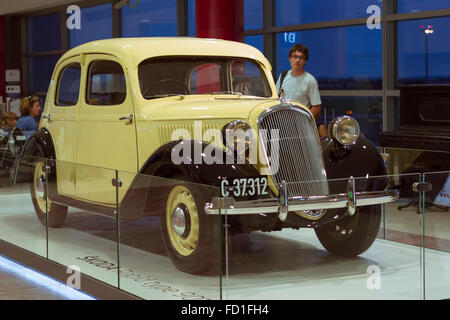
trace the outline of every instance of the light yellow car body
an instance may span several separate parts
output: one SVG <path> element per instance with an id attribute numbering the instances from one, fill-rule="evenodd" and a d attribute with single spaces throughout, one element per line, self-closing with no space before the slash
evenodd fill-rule
<path id="1" fill-rule="evenodd" d="M 48 129 L 54 141 L 57 162 L 58 194 L 97 204 L 113 206 L 117 201 L 121 201 L 132 181 L 147 160 L 158 148 L 171 141 L 171 133 L 178 128 L 185 128 L 193 134 L 194 121 L 202 121 L 203 132 L 212 128 L 221 129 L 230 121 L 243 120 L 255 129 L 259 115 L 269 108 L 280 103 L 271 71 L 271 65 L 261 52 L 255 48 L 242 43 L 213 39 L 183 38 L 120 38 L 90 42 L 71 49 L 62 56 L 55 67 L 50 84 L 40 127 Z M 188 95 L 182 98 L 176 96 L 150 100 L 145 99 L 141 94 L 138 77 L 138 64 L 147 59 L 162 56 L 209 56 L 246 58 L 257 62 L 266 76 L 272 93 L 272 97 L 262 98 L 258 97 L 214 94 Z M 126 98 L 122 104 L 110 106 L 96 106 L 86 104 L 87 70 L 89 63 L 97 59 L 117 61 L 122 66 L 126 79 Z M 54 102 L 57 93 L 58 77 L 63 69 L 72 62 L 79 62 L 82 68 L 78 102 L 75 106 L 57 107 Z M 110 180 L 116 176 L 115 169 L 123 183 L 118 200 Z M 133 121 L 120 121 L 119 118 L 133 115 Z M 299 106 L 309 112 L 309 108 Z"/>

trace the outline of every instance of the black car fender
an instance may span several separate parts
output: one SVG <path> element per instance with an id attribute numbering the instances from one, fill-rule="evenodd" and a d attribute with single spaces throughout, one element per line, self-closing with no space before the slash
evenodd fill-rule
<path id="1" fill-rule="evenodd" d="M 336 182 L 332 181 L 329 182 L 330 190 L 331 194 L 346 192 L 346 185 L 348 180 L 352 175 L 355 179 L 356 191 L 381 191 L 386 189 L 388 179 L 384 177 L 387 173 L 383 158 L 373 143 L 363 136 L 359 136 L 355 143 L 348 146 L 344 146 L 335 141 L 329 136 L 323 136 L 321 140 L 323 158 L 328 180 L 342 179 Z"/>
<path id="2" fill-rule="evenodd" d="M 238 178 L 258 177 L 259 173 L 254 166 L 246 162 L 242 163 L 235 161 L 234 155 L 211 145 L 205 142 L 192 140 L 173 141 L 162 146 L 153 153 L 144 164 L 132 183 L 121 205 L 121 217 L 128 219 L 136 219 L 143 215 L 155 215 L 165 203 L 167 192 L 175 185 L 180 183 L 180 176 L 183 176 L 187 183 L 196 184 L 196 187 L 204 187 L 206 192 L 219 194 L 221 184 L 225 177 L 228 181 Z M 181 143 L 186 149 L 191 151 L 189 156 L 183 157 L 183 161 L 173 161 L 174 148 Z M 216 159 L 223 159 L 223 163 L 217 162 L 211 162 L 210 154 Z M 209 152 L 204 151 L 209 146 Z"/>
<path id="3" fill-rule="evenodd" d="M 33 179 L 33 167 L 30 165 L 35 161 L 37 157 L 46 159 L 47 165 L 49 165 L 51 169 L 55 167 L 56 163 L 56 155 L 52 137 L 46 128 L 41 128 L 32 134 L 24 146 L 20 155 L 17 159 L 14 171 L 14 183 L 19 182 L 31 182 Z M 56 170 L 51 170 L 51 176 L 49 179 L 56 180 Z"/>

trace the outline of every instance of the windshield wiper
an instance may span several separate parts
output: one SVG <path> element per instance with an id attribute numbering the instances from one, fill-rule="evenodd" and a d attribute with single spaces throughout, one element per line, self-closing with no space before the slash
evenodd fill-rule
<path id="1" fill-rule="evenodd" d="M 168 97 L 175 96 L 181 97 L 182 99 L 186 96 L 183 94 L 163 94 L 159 95 L 154 95 L 148 96 L 144 96 L 145 99 L 152 99 Z"/>
<path id="2" fill-rule="evenodd" d="M 212 92 L 211 94 L 215 95 L 216 94 L 228 94 L 239 95 L 243 95 L 243 93 L 234 91 L 221 91 L 217 92 Z"/>

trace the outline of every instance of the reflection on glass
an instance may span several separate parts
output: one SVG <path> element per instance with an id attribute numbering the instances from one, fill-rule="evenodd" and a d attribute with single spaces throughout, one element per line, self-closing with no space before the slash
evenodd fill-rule
<path id="1" fill-rule="evenodd" d="M 360 127 L 360 131 L 365 134 L 370 141 L 376 145 L 379 145 L 379 135 L 382 130 L 382 97 L 331 97 L 327 96 L 325 97 L 321 97 L 322 101 L 322 120 L 328 124 L 334 118 L 345 115 L 351 116 L 357 120 Z"/>
<path id="2" fill-rule="evenodd" d="M 439 18 L 407 21 L 402 21 L 397 23 L 398 40 L 398 81 L 400 85 L 412 84 L 435 83 L 450 83 L 450 65 L 448 62 L 448 58 L 450 51 L 450 44 L 446 40 L 447 35 L 450 30 L 450 17 Z M 428 32 L 433 29 L 433 33 Z"/>
<path id="3" fill-rule="evenodd" d="M 276 8 L 276 25 L 281 26 L 301 24 L 316 22 L 369 17 L 368 8 L 372 6 L 377 6 L 381 13 L 382 4 L 382 0 L 341 0 L 337 1 L 333 0 L 318 0 L 314 1 L 304 0 L 276 0 L 275 4 Z"/>
<path id="4" fill-rule="evenodd" d="M 448 269 L 450 265 L 450 234 L 448 227 L 450 224 L 450 171 L 436 173 L 428 173 L 424 174 L 423 182 L 431 184 L 431 190 L 424 193 L 424 212 L 423 216 L 424 224 L 424 237 L 423 241 L 424 251 L 424 267 L 425 273 L 424 277 L 425 287 L 425 299 L 448 299 L 449 295 L 450 278 Z"/>
<path id="5" fill-rule="evenodd" d="M 23 157 L 19 163 L 14 162 L 18 155 L 13 152 L 5 152 L 0 134 L 0 218 L 1 222 L 0 239 L 41 256 L 47 257 L 47 223 L 46 218 L 47 204 L 44 196 L 45 186 L 43 183 L 33 183 L 33 177 L 42 182 L 46 179 L 46 173 L 43 173 L 41 169 L 47 160 L 40 157 Z"/>
<path id="6" fill-rule="evenodd" d="M 95 40 L 112 38 L 112 29 L 111 4 L 97 6 L 84 8 L 81 9 L 81 28 L 70 30 L 70 47 L 72 48 L 84 43 Z"/>
<path id="7" fill-rule="evenodd" d="M 122 37 L 137 37 L 160 36 L 177 36 L 177 31 L 176 0 L 161 1 L 155 0 L 141 0 L 136 8 L 125 6 L 122 9 Z"/>
<path id="8" fill-rule="evenodd" d="M 61 27 L 60 25 L 61 21 L 60 16 L 57 12 L 56 14 L 47 15 L 29 18 L 28 21 L 28 47 L 29 53 L 57 50 L 61 48 Z"/>
<path id="9" fill-rule="evenodd" d="M 30 92 L 47 92 L 48 88 L 51 78 L 53 70 L 57 62 L 61 55 L 47 55 L 43 56 L 29 57 L 29 86 Z"/>
<path id="10" fill-rule="evenodd" d="M 51 174 L 54 178 L 49 181 L 49 203 L 48 258 L 70 268 L 72 274 L 75 270 L 116 287 L 118 286 L 118 261 L 117 222 L 115 217 L 116 203 L 116 190 L 111 182 L 116 175 L 115 170 L 101 168 L 60 161 L 53 161 Z M 86 187 L 80 191 L 76 182 L 81 172 L 90 172 L 92 177 L 100 173 L 104 176 L 109 178 L 109 187 L 103 186 L 97 189 Z M 89 192 L 96 203 L 83 201 L 84 193 Z M 53 219 L 51 224 L 49 218 Z"/>
<path id="11" fill-rule="evenodd" d="M 264 51 L 263 46 L 263 36 L 261 35 L 255 35 L 251 36 L 245 36 L 245 43 L 250 45 L 256 48 L 262 52 Z"/>
<path id="12" fill-rule="evenodd" d="M 430 1 L 414 0 L 397 0 L 397 13 L 413 12 L 417 12 L 431 10 L 446 9 L 450 8 L 450 3 L 446 0 L 434 0 Z"/>
<path id="13" fill-rule="evenodd" d="M 290 48 L 297 43 L 303 43 L 309 50 L 309 58 L 304 69 L 309 72 L 317 79 L 320 89 L 382 89 L 382 39 L 381 29 L 369 30 L 366 25 L 362 26 L 343 27 L 296 32 L 290 32 L 278 33 L 276 38 L 277 44 L 276 48 L 277 52 L 276 79 L 283 70 L 290 70 L 290 64 L 288 58 Z"/>
<path id="14" fill-rule="evenodd" d="M 311 212 L 289 212 L 284 223 L 279 220 L 278 215 L 247 215 L 243 218 L 235 215 L 225 209 L 227 249 L 226 276 L 224 280 L 224 297 L 228 299 L 365 299 L 420 299 L 422 294 L 421 271 L 421 251 L 420 244 L 421 236 L 420 219 L 415 209 L 402 215 L 398 210 L 398 206 L 417 199 L 417 193 L 384 205 L 358 206 L 354 215 L 349 215 L 347 208 L 327 210 L 320 219 L 307 217 Z M 391 177 L 355 178 L 356 190 L 366 190 L 383 189 Z M 328 180 L 331 194 L 341 193 L 346 194 L 348 179 Z M 248 233 L 236 232 L 236 224 L 246 229 Z M 375 238 L 380 227 L 380 235 L 387 234 L 386 237 Z M 356 251 L 356 257 L 349 254 Z M 319 183 L 313 181 L 304 183 Z"/>
<path id="15" fill-rule="evenodd" d="M 196 33 L 196 29 L 195 12 L 195 4 L 196 0 L 188 0 L 188 36 L 195 37 Z"/>
<path id="16" fill-rule="evenodd" d="M 205 215 L 204 205 L 219 193 L 217 188 L 209 186 L 186 182 L 187 176 L 175 175 L 170 179 L 139 174 L 134 176 L 133 182 L 126 197 L 122 201 L 120 207 L 120 288 L 145 299 L 186 300 L 197 300 L 220 299 L 220 238 L 218 238 L 218 217 Z M 130 173 L 119 171 L 119 179 Z"/>
<path id="17" fill-rule="evenodd" d="M 258 29 L 263 27 L 262 18 L 263 20 L 262 4 L 263 0 L 244 0 L 244 28 L 245 30 L 254 29 Z"/>
<path id="18" fill-rule="evenodd" d="M 253 61 L 236 58 L 216 57 L 191 57 L 190 56 L 175 58 L 154 58 L 148 59 L 140 63 L 138 67 L 138 71 L 141 93 L 145 99 L 154 99 L 173 95 L 214 94 L 239 94 L 252 96 L 267 97 L 271 96 L 271 92 L 266 78 L 259 65 Z M 226 80 L 226 73 L 232 77 L 232 83 Z"/>

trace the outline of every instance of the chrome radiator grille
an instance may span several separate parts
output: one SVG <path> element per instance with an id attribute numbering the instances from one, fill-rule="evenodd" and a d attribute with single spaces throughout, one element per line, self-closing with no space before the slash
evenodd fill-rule
<path id="1" fill-rule="evenodd" d="M 312 196 L 328 194 L 328 188 L 321 150 L 318 141 L 316 129 L 310 115 L 302 110 L 294 107 L 285 107 L 283 106 L 269 111 L 265 113 L 259 118 L 258 127 L 260 140 L 266 161 L 269 165 L 273 181 L 279 186 L 282 181 L 286 181 L 289 197 L 296 196 Z M 278 171 L 274 164 L 278 157 Z"/>

